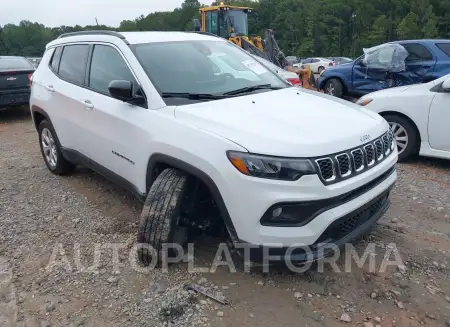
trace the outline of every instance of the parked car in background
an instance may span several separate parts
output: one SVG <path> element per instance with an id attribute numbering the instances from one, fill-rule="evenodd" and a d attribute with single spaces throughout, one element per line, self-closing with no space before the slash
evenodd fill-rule
<path id="1" fill-rule="evenodd" d="M 253 57 L 268 68 L 275 72 L 276 73 L 281 77 L 287 81 L 294 86 L 301 86 L 301 81 L 299 77 L 296 73 L 282 69 L 271 62 L 263 58 L 253 55 L 252 54 Z"/>
<path id="2" fill-rule="evenodd" d="M 353 61 L 353 59 L 346 57 L 329 57 L 326 59 L 328 59 L 336 63 L 336 65 L 338 65 L 351 62 Z"/>
<path id="3" fill-rule="evenodd" d="M 10 107 L 22 105 L 29 103 L 31 77 L 35 69 L 31 63 L 26 59 L 22 57 L 8 56 L 0 56 L 0 110 L 5 110 Z"/>
<path id="4" fill-rule="evenodd" d="M 389 72 L 385 70 L 366 66 L 363 61 L 364 55 L 354 61 L 327 69 L 318 80 L 317 85 L 319 89 L 323 89 L 326 93 L 339 97 L 348 96 L 360 96 L 392 86 L 391 84 L 386 82 L 390 77 Z M 411 40 L 405 41 L 391 42 L 400 44 L 407 50 L 409 54 L 405 61 L 406 69 L 405 73 L 397 73 L 396 75 L 401 81 L 403 85 L 407 85 L 428 82 L 450 73 L 450 40 Z"/>
<path id="5" fill-rule="evenodd" d="M 301 61 L 301 63 L 293 66 L 297 68 L 307 64 L 313 72 L 314 73 L 319 73 L 319 74 L 327 68 L 335 65 L 335 63 L 329 59 L 317 57 L 318 58 L 308 58 Z"/>
<path id="6" fill-rule="evenodd" d="M 450 74 L 428 83 L 391 88 L 371 93 L 359 99 L 357 103 L 366 108 L 382 115 L 388 122 L 395 137 L 399 154 L 399 161 L 404 161 L 418 154 L 424 156 L 436 157 L 450 159 L 450 131 L 449 127 L 450 117 Z"/>
<path id="7" fill-rule="evenodd" d="M 298 57 L 294 56 L 287 56 L 286 59 L 290 65 L 292 65 L 296 64 L 300 62 L 300 59 Z"/>

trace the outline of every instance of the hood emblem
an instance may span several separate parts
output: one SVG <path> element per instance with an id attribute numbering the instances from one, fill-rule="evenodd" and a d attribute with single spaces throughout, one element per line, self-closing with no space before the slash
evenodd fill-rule
<path id="1" fill-rule="evenodd" d="M 364 134 L 366 135 L 362 135 L 360 138 L 360 141 L 363 143 L 370 140 L 370 135 L 368 134 Z"/>

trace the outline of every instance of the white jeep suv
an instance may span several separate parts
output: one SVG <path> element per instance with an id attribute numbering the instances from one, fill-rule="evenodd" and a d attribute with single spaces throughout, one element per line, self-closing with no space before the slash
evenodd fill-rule
<path id="1" fill-rule="evenodd" d="M 389 206 L 389 193 L 396 180 L 397 149 L 387 122 L 380 116 L 356 105 L 319 93 L 293 87 L 241 49 L 226 40 L 201 33 L 169 32 L 136 32 L 86 31 L 66 34 L 48 44 L 41 63 L 32 79 L 31 111 L 46 166 L 55 174 L 70 173 L 78 163 L 88 166 L 130 190 L 144 201 L 137 241 L 160 251 L 164 243 L 185 243 L 190 226 L 196 226 L 212 232 L 216 226 L 223 226 L 233 244 L 238 248 L 251 247 L 251 259 L 257 260 L 263 253 L 297 261 L 314 260 L 330 253 L 323 251 L 323 244 L 342 245 L 361 236 L 382 216 Z M 218 56 L 237 73 L 217 73 L 213 59 Z M 155 252 L 146 247 L 138 254 L 145 265 L 152 262 Z M 306 245 L 311 251 L 303 251 Z"/>

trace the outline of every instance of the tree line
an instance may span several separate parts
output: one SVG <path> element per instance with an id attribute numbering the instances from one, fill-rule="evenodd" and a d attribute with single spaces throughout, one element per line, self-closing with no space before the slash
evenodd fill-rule
<path id="1" fill-rule="evenodd" d="M 251 7 L 255 10 L 249 16 L 249 34 L 264 36 L 264 29 L 269 28 L 273 30 L 280 47 L 286 55 L 307 56 L 343 56 L 356 57 L 363 53 L 361 49 L 394 40 L 426 38 L 450 38 L 450 0 L 258 0 L 243 0 L 237 1 L 225 0 L 224 3 Z M 63 33 L 92 29 L 107 29 L 121 31 L 193 31 L 192 18 L 199 18 L 199 10 L 203 5 L 197 0 L 185 0 L 182 6 L 172 11 L 151 13 L 146 16 L 142 15 L 133 20 L 123 20 L 118 27 L 114 28 L 103 25 L 47 27 L 37 22 L 21 21 L 19 25 L 7 24 L 0 28 L 0 55 L 41 56 L 47 43 Z"/>

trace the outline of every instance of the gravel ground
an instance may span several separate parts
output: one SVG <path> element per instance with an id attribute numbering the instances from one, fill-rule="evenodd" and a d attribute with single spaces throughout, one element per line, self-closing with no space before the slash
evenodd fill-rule
<path id="1" fill-rule="evenodd" d="M 419 159 L 412 163 L 398 165 L 399 181 L 393 192 L 391 208 L 370 235 L 356 246 L 360 255 L 367 244 L 376 244 L 374 256 L 378 268 L 385 253 L 398 248 L 403 266 L 388 266 L 386 271 L 371 271 L 366 263 L 363 267 L 352 266 L 351 272 L 344 272 L 345 264 L 343 256 L 337 261 L 338 273 L 326 264 L 323 272 L 318 272 L 320 265 L 315 265 L 305 273 L 293 273 L 282 267 L 276 267 L 269 272 L 232 273 L 222 266 L 214 273 L 188 273 L 187 263 L 172 264 L 167 271 L 153 270 L 143 272 L 134 268 L 132 253 L 141 204 L 125 191 L 82 166 L 69 177 L 57 177 L 48 172 L 39 152 L 36 134 L 27 111 L 23 109 L 0 114 L 0 279 L 0 326 L 262 326 L 450 326 L 450 161 Z M 217 240 L 201 239 L 196 246 L 196 267 L 211 261 L 216 252 Z M 184 286 L 196 281 L 208 289 L 221 292 L 232 304 L 222 305 L 200 294 L 184 290 Z"/>

